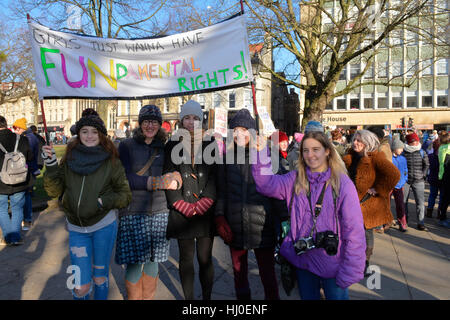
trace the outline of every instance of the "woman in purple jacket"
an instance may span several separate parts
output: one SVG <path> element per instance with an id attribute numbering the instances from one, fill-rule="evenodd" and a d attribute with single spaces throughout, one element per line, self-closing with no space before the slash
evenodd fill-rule
<path id="1" fill-rule="evenodd" d="M 260 151 L 258 159 L 254 159 L 252 170 L 258 192 L 267 196 L 286 201 L 291 213 L 290 229 L 281 246 L 281 254 L 296 268 L 301 300 L 311 300 L 320 299 L 320 288 L 323 287 L 326 299 L 348 299 L 348 287 L 362 279 L 365 265 L 365 252 L 366 246 L 363 219 L 357 192 L 354 185 L 347 175 L 345 165 L 324 132 L 307 132 L 301 143 L 298 170 L 282 175 L 273 175 L 267 149 Z"/>

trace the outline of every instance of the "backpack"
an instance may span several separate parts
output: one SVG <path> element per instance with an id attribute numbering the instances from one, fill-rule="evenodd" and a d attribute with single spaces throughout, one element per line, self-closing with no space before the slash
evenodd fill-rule
<path id="1" fill-rule="evenodd" d="M 16 141 L 14 151 L 10 152 L 6 151 L 3 145 L 0 142 L 0 150 L 5 153 L 3 164 L 0 173 L 0 180 L 5 184 L 10 185 L 14 185 L 19 184 L 25 182 L 27 178 L 28 168 L 25 156 L 21 152 L 17 150 L 20 138 L 20 136 L 16 134 Z"/>

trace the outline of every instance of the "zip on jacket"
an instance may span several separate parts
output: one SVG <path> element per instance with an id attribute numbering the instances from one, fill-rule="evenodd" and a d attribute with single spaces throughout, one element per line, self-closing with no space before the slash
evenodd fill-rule
<path id="1" fill-rule="evenodd" d="M 79 220 L 81 228 L 82 227 L 84 227 L 81 220 L 79 213 L 79 209 L 84 188 L 84 185 L 86 176 L 83 176 L 81 187 L 79 198 L 77 206 L 77 216 Z"/>

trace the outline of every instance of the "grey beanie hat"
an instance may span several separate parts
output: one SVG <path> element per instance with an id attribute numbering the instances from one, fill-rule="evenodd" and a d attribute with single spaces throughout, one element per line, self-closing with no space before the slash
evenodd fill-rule
<path id="1" fill-rule="evenodd" d="M 184 104 L 182 105 L 180 113 L 180 120 L 182 120 L 185 116 L 189 115 L 193 115 L 197 116 L 200 120 L 201 121 L 203 121 L 203 112 L 200 104 L 197 102 L 193 100 L 189 100 Z"/>
<path id="2" fill-rule="evenodd" d="M 394 150 L 404 148 L 404 144 L 399 138 L 395 138 L 392 142 L 392 144 L 391 149 Z"/>

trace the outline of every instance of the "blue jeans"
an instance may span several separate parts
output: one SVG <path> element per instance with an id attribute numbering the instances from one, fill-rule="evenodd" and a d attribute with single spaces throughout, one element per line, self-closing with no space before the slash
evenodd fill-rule
<path id="1" fill-rule="evenodd" d="M 8 244 L 9 243 L 16 242 L 21 240 L 20 229 L 21 231 L 21 225 L 23 218 L 23 209 L 25 201 L 25 192 L 19 192 L 14 194 L 8 195 L 0 194 L 0 226 L 2 230 L 3 236 Z M 8 198 L 9 198 L 11 209 L 11 219 L 8 212 Z"/>
<path id="2" fill-rule="evenodd" d="M 23 220 L 27 222 L 32 222 L 32 196 L 33 188 L 32 188 L 25 190 L 25 202 L 23 212 Z"/>
<path id="3" fill-rule="evenodd" d="M 434 208 L 436 199 L 439 193 L 440 189 L 438 186 L 430 184 L 430 191 L 428 200 L 428 204 L 427 208 L 432 209 Z M 442 202 L 442 197 L 439 197 L 439 206 Z"/>
<path id="4" fill-rule="evenodd" d="M 336 279 L 333 278 L 329 279 L 325 279 L 318 276 L 306 270 L 302 269 L 297 269 L 297 277 L 299 288 L 299 293 L 302 300 L 320 300 L 320 288 L 322 287 L 324 291 L 327 300 L 349 300 L 348 289 L 343 289 L 336 285 Z"/>
<path id="5" fill-rule="evenodd" d="M 101 229 L 91 233 L 82 233 L 69 231 L 69 245 L 71 261 L 72 265 L 79 267 L 81 277 L 80 282 L 81 286 L 88 284 L 92 285 L 92 278 L 104 278 L 107 280 L 101 284 L 95 284 L 94 300 L 107 300 L 109 285 L 109 270 L 112 252 L 116 238 L 117 230 L 117 221 L 114 222 Z M 82 299 L 89 299 L 89 295 L 92 289 L 91 287 L 89 291 Z M 75 294 L 74 292 L 74 299 L 80 299 Z"/>

